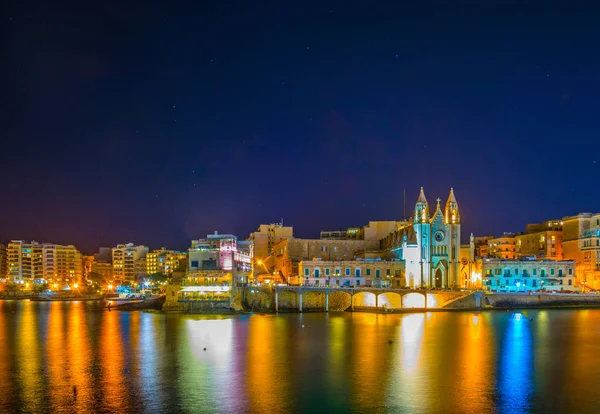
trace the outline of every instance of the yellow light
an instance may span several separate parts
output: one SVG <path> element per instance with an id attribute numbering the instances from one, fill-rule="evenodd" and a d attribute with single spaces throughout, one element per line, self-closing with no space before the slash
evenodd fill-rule
<path id="1" fill-rule="evenodd" d="M 54 283 L 53 286 L 55 289 L 58 287 L 58 284 Z"/>
<path id="2" fill-rule="evenodd" d="M 72 286 L 76 289 L 78 288 L 78 284 L 76 283 Z"/>
<path id="3" fill-rule="evenodd" d="M 262 265 L 263 263 L 260 259 L 258 262 L 259 265 Z"/>
<path id="4" fill-rule="evenodd" d="M 113 287 L 112 284 L 109 284 L 108 287 L 109 290 L 112 290 Z"/>
<path id="5" fill-rule="evenodd" d="M 29 283 L 27 283 L 25 284 L 26 288 L 29 288 Z"/>

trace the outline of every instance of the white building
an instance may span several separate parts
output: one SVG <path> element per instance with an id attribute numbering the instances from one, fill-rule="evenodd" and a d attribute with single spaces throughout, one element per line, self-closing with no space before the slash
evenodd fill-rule
<path id="1" fill-rule="evenodd" d="M 381 241 L 383 250 L 392 250 L 397 258 L 405 261 L 406 271 L 406 286 L 413 288 L 424 286 L 428 286 L 432 288 L 441 288 L 458 287 L 461 276 L 459 272 L 461 249 L 461 226 L 459 208 L 452 188 L 443 211 L 442 211 L 439 197 L 437 201 L 437 207 L 434 215 L 430 216 L 428 203 L 422 188 L 415 206 L 413 223 L 394 232 Z"/>
<path id="2" fill-rule="evenodd" d="M 537 260 L 533 258 L 518 260 L 507 260 L 491 258 L 484 258 L 482 263 L 483 281 L 483 287 L 489 291 L 512 292 L 521 292 L 542 290 L 547 291 L 575 291 L 575 260 L 558 261 L 546 260 Z"/>

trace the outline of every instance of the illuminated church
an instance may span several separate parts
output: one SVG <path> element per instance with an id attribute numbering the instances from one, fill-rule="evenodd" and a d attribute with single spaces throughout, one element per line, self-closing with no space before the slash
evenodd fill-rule
<path id="1" fill-rule="evenodd" d="M 398 258 L 405 261 L 406 286 L 417 288 L 425 285 L 434 288 L 446 288 L 455 287 L 462 284 L 459 280 L 461 237 L 460 213 L 453 189 L 451 189 L 443 211 L 438 197 L 435 212 L 431 216 L 428 202 L 422 187 L 415 206 L 413 223 L 397 231 L 388 243 Z"/>

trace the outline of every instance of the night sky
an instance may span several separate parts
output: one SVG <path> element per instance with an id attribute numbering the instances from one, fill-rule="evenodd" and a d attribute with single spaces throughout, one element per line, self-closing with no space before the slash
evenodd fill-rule
<path id="1" fill-rule="evenodd" d="M 185 249 L 193 239 L 218 230 L 246 238 L 259 224 L 284 220 L 299 237 L 318 237 L 318 232 L 380 220 L 402 219 L 405 188 L 409 213 L 413 206 L 423 185 L 433 213 L 437 196 L 445 202 L 450 186 L 454 187 L 463 219 L 463 235 L 523 231 L 526 224 L 600 209 L 600 153 L 600 31 L 598 11 L 503 7 L 444 6 L 441 2 L 418 2 L 422 9 L 367 2 L 287 1 L 235 2 L 77 2 L 69 3 L 14 1 L 4 7 L 1 17 L 0 172 L 2 177 L 0 240 L 27 239 L 77 245 L 84 252 L 124 242 Z"/>

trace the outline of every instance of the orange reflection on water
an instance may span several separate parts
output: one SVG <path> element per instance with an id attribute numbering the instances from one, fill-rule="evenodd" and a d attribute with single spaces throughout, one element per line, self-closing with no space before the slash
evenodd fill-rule
<path id="1" fill-rule="evenodd" d="M 385 398 L 386 388 L 381 384 L 386 384 L 389 379 L 391 347 L 393 342 L 396 318 L 392 315 L 382 315 L 367 313 L 353 313 L 352 317 L 351 356 L 355 361 L 352 365 L 352 371 L 348 373 L 351 384 L 352 405 L 360 411 L 368 411 L 383 404 Z"/>
<path id="2" fill-rule="evenodd" d="M 94 410 L 93 401 L 93 387 L 89 365 L 92 359 L 90 339 L 86 321 L 86 314 L 83 302 L 74 302 L 69 310 L 69 316 L 68 331 L 65 331 L 66 336 L 65 341 L 67 345 L 66 353 L 68 354 L 68 368 L 70 380 L 72 385 L 71 390 L 73 403 L 72 406 L 78 412 Z"/>
<path id="3" fill-rule="evenodd" d="M 44 305 L 48 306 L 47 312 L 48 324 L 47 340 L 45 357 L 48 373 L 50 389 L 49 396 L 52 407 L 61 407 L 66 398 L 70 398 L 69 389 L 63 385 L 68 377 L 67 362 L 69 349 L 65 345 L 65 339 L 67 327 L 64 320 L 67 312 L 61 309 L 64 303 L 60 302 L 50 302 Z"/>
<path id="4" fill-rule="evenodd" d="M 257 316 L 250 318 L 248 345 L 247 370 L 246 383 L 250 406 L 252 412 L 267 412 L 273 407 L 285 407 L 289 402 L 289 383 L 290 379 L 287 372 L 286 362 L 289 356 L 287 352 L 288 343 L 288 334 L 285 330 L 285 324 L 282 318 Z"/>
<path id="5" fill-rule="evenodd" d="M 11 371 L 11 349 L 9 341 L 12 341 L 12 336 L 9 330 L 8 319 L 5 314 L 11 312 L 7 301 L 0 300 L 0 373 L 6 373 Z M 14 384 L 7 376 L 2 376 L 0 379 L 0 385 L 2 389 L 0 393 L 0 407 L 10 407 L 11 401 L 11 396 L 13 392 Z"/>
<path id="6" fill-rule="evenodd" d="M 30 302 L 25 302 L 21 308 L 18 322 L 17 341 L 16 341 L 18 349 L 16 353 L 17 361 L 17 371 L 16 376 L 21 388 L 22 407 L 22 411 L 27 412 L 39 412 L 43 411 L 44 391 L 45 388 L 44 379 L 41 371 L 43 354 L 41 349 L 37 330 L 38 326 L 37 316 L 34 307 L 37 304 Z"/>
<path id="7" fill-rule="evenodd" d="M 463 349 L 456 353 L 457 359 L 457 377 L 461 379 L 461 387 L 463 391 L 460 399 L 455 399 L 459 410 L 475 410 L 480 412 L 493 404 L 490 398 L 494 385 L 492 381 L 495 374 L 495 367 L 490 361 L 495 349 L 492 332 L 484 314 L 470 314 L 464 313 L 457 315 L 462 325 L 466 323 L 468 328 L 462 330 L 463 336 L 460 340 L 459 347 Z"/>
<path id="8" fill-rule="evenodd" d="M 103 405 L 110 410 L 118 410 L 123 407 L 127 407 L 128 390 L 125 384 L 124 374 L 122 371 L 125 365 L 125 360 L 120 329 L 119 312 L 105 312 L 102 317 L 101 336 L 102 339 L 99 345 L 99 356 L 102 373 L 102 391 Z"/>

